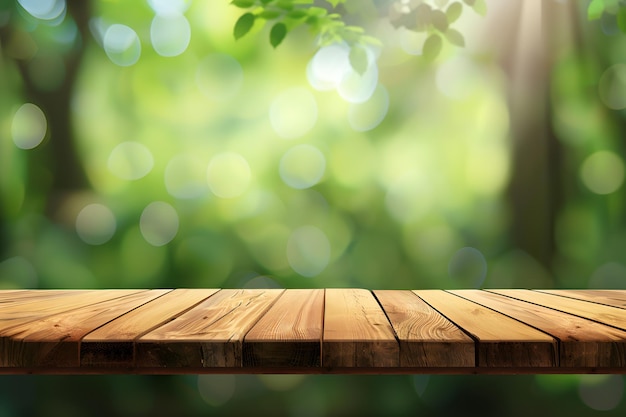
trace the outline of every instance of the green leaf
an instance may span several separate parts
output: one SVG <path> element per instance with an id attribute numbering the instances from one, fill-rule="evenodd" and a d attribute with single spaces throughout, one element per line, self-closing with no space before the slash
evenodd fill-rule
<path id="1" fill-rule="evenodd" d="M 273 25 L 270 32 L 270 44 L 275 48 L 282 43 L 287 33 L 287 28 L 285 24 L 280 22 Z"/>
<path id="2" fill-rule="evenodd" d="M 251 13 L 246 13 L 240 17 L 235 24 L 234 29 L 234 36 L 236 40 L 239 39 L 249 32 L 253 25 L 255 20 L 255 16 Z"/>
<path id="3" fill-rule="evenodd" d="M 617 23 L 619 28 L 621 32 L 626 33 L 626 8 L 620 8 L 617 15 Z"/>
<path id="4" fill-rule="evenodd" d="M 463 0 L 465 4 L 466 4 L 471 7 L 475 4 L 476 0 Z"/>
<path id="5" fill-rule="evenodd" d="M 473 8 L 479 15 L 484 16 L 487 14 L 487 7 L 486 0 L 476 0 L 474 4 Z"/>
<path id="6" fill-rule="evenodd" d="M 462 4 L 460 2 L 457 2 L 453 3 L 447 8 L 446 13 L 447 19 L 449 23 L 452 23 L 456 21 L 461 16 L 463 8 Z"/>
<path id="7" fill-rule="evenodd" d="M 358 45 L 354 45 L 351 49 L 349 56 L 349 60 L 352 67 L 358 74 L 363 75 L 367 69 L 368 65 L 368 58 L 366 50 L 362 47 Z"/>
<path id="8" fill-rule="evenodd" d="M 287 16 L 290 18 L 295 19 L 300 19 L 305 17 L 308 15 L 306 10 L 302 9 L 295 9 L 291 11 L 290 11 Z"/>
<path id="9" fill-rule="evenodd" d="M 463 35 L 458 31 L 454 29 L 450 28 L 449 28 L 445 34 L 447 41 L 456 46 L 463 47 L 465 46 L 465 41 Z"/>
<path id="10" fill-rule="evenodd" d="M 443 43 L 441 36 L 437 34 L 431 34 L 426 40 L 424 44 L 422 54 L 424 58 L 428 61 L 432 61 L 437 58 L 442 49 Z"/>
<path id="11" fill-rule="evenodd" d="M 256 16 L 268 20 L 274 19 L 282 15 L 282 13 L 278 11 L 274 10 L 265 10 Z"/>
<path id="12" fill-rule="evenodd" d="M 293 10 L 294 8 L 294 4 L 289 0 L 279 0 L 277 4 L 278 7 L 284 10 L 289 11 Z"/>
<path id="13" fill-rule="evenodd" d="M 327 0 L 328 4 L 329 3 L 335 8 L 341 3 L 345 3 L 346 0 Z"/>
<path id="14" fill-rule="evenodd" d="M 254 4 L 254 0 L 234 0 L 230 3 L 233 5 L 240 8 L 248 8 L 253 6 Z"/>
<path id="15" fill-rule="evenodd" d="M 448 29 L 448 21 L 446 15 L 446 14 L 439 10 L 433 10 L 430 15 L 432 24 L 435 28 L 443 33 L 444 32 Z"/>
<path id="16" fill-rule="evenodd" d="M 274 1 L 275 0 L 261 0 L 261 3 L 264 5 L 266 5 Z"/>
<path id="17" fill-rule="evenodd" d="M 449 0 L 435 0 L 435 4 L 437 7 L 442 8 L 446 6 Z"/>
<path id="18" fill-rule="evenodd" d="M 588 20 L 595 20 L 600 19 L 604 11 L 604 0 L 592 0 L 587 9 Z"/>
<path id="19" fill-rule="evenodd" d="M 308 12 L 309 16 L 318 17 L 322 17 L 326 16 L 328 12 L 327 11 L 326 9 L 319 7 L 311 7 Z"/>

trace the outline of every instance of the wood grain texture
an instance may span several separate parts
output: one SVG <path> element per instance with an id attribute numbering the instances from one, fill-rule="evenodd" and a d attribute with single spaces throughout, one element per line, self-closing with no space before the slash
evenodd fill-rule
<path id="1" fill-rule="evenodd" d="M 439 290 L 419 290 L 414 292 L 434 308 L 476 339 L 478 344 L 477 367 L 544 367 L 557 366 L 557 341 L 550 336 L 504 315 L 450 293 Z"/>
<path id="2" fill-rule="evenodd" d="M 217 289 L 176 289 L 117 318 L 83 337 L 81 344 L 81 366 L 134 366 L 134 343 L 137 338 L 172 320 L 181 314 L 192 308 L 218 291 Z"/>
<path id="3" fill-rule="evenodd" d="M 626 292 L 617 290 L 537 290 L 535 291 L 568 297 L 598 303 L 626 309 Z"/>
<path id="4" fill-rule="evenodd" d="M 137 367 L 242 367 L 242 344 L 244 336 L 277 299 L 283 290 L 267 289 L 265 290 L 222 290 L 190 310 L 166 324 L 148 333 L 137 340 L 136 347 Z"/>
<path id="5" fill-rule="evenodd" d="M 164 294 L 169 290 L 152 290 L 132 293 L 128 295 L 89 305 L 80 309 L 47 316 L 41 319 L 12 327 L 0 333 L 0 366 L 16 366 L 76 367 L 80 365 L 79 354 L 79 344 L 83 336 L 96 328 L 121 315 Z"/>
<path id="6" fill-rule="evenodd" d="M 543 331 L 559 339 L 559 366 L 566 367 L 619 367 L 626 366 L 626 332 L 569 314 L 515 299 L 508 298 L 498 294 L 475 290 L 458 290 L 450 292 L 502 313 Z"/>
<path id="7" fill-rule="evenodd" d="M 243 344 L 243 366 L 254 367 L 321 367 L 321 349 L 324 303 L 324 290 L 290 290 L 283 293 L 277 301 L 246 335 Z"/>
<path id="8" fill-rule="evenodd" d="M 322 353 L 323 357 L 322 362 L 323 367 L 394 367 L 399 366 L 399 345 L 396 339 L 392 328 L 383 311 L 370 291 L 359 289 L 326 289 L 325 298 L 324 327 Z"/>
<path id="9" fill-rule="evenodd" d="M 392 290 L 377 290 L 374 294 L 386 313 L 398 338 L 400 346 L 400 366 L 405 367 L 456 367 L 475 366 L 475 342 L 456 326 L 409 290 L 402 291 Z"/>
<path id="10" fill-rule="evenodd" d="M 0 374 L 23 373 L 158 373 L 234 373 L 473 374 L 563 373 L 626 373 L 626 290 L 383 290 L 373 292 L 361 289 L 275 290 L 239 290 L 179 289 L 175 290 L 0 290 Z"/>
<path id="11" fill-rule="evenodd" d="M 37 300 L 33 300 L 23 303 L 18 303 L 4 304 L 0 306 L 0 332 L 15 326 L 21 325 L 50 316 L 64 312 L 79 310 L 88 306 L 137 293 L 146 292 L 146 290 L 102 290 L 98 291 L 68 291 L 68 294 L 60 298 L 56 296 L 45 296 Z"/>
<path id="12" fill-rule="evenodd" d="M 489 290 L 489 291 L 533 303 L 542 305 L 553 309 L 582 317 L 625 330 L 626 330 L 626 310 L 619 308 L 571 298 L 562 296 L 535 291 L 523 290 Z"/>

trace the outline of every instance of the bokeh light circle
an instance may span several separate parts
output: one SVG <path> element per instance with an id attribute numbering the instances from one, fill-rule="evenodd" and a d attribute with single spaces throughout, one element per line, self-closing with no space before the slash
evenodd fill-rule
<path id="1" fill-rule="evenodd" d="M 478 249 L 471 247 L 465 247 L 458 250 L 452 257 L 449 263 L 449 275 L 455 282 L 458 288 L 480 288 L 486 277 L 487 271 L 487 263 L 485 257 Z"/>
<path id="2" fill-rule="evenodd" d="M 18 148 L 25 149 L 32 149 L 40 145 L 47 133 L 47 120 L 45 115 L 39 107 L 31 103 L 26 103 L 19 107 L 12 120 L 11 130 L 13 141 Z"/>
<path id="3" fill-rule="evenodd" d="M 149 149 L 141 143 L 129 141 L 130 142 L 122 142 L 113 149 L 109 156 L 107 163 L 108 168 L 113 174 L 122 179 L 129 180 L 136 180 L 141 178 L 148 174 L 152 169 L 154 165 L 154 159 Z"/>
<path id="4" fill-rule="evenodd" d="M 242 195 L 247 189 L 251 181 L 251 171 L 247 160 L 239 154 L 234 152 L 224 152 L 214 156 L 211 160 L 207 169 L 207 178 L 210 190 L 217 196 L 223 198 L 234 198 Z"/>
<path id="5" fill-rule="evenodd" d="M 158 14 L 153 18 L 150 29 L 150 37 L 154 50 L 160 55 L 166 57 L 172 57 L 182 54 L 187 48 L 190 42 L 191 36 L 191 28 L 187 19 L 184 15 L 177 13 L 169 13 L 167 14 Z"/>
<path id="6" fill-rule="evenodd" d="M 75 226 L 78 236 L 85 242 L 91 245 L 100 245 L 105 243 L 111 239 L 115 232 L 116 228 L 116 218 L 112 211 L 105 205 L 95 203 L 87 205 L 78 213 Z"/>
<path id="7" fill-rule="evenodd" d="M 179 154 L 171 159 L 168 163 L 165 169 L 164 178 L 165 185 L 168 193 L 174 197 L 181 199 L 190 199 L 199 197 L 203 195 L 208 191 L 208 187 L 206 179 L 206 161 L 194 154 Z"/>
<path id="8" fill-rule="evenodd" d="M 301 189 L 308 188 L 318 183 L 324 174 L 326 165 L 326 159 L 320 150 L 312 145 L 302 144 L 293 147 L 286 152 L 280 160 L 279 169 L 280 176 L 283 181 L 292 188 Z"/>
<path id="9" fill-rule="evenodd" d="M 53 20 L 61 16 L 66 10 L 66 0 L 18 0 L 18 3 L 30 14 L 34 17 L 41 20 Z"/>
<path id="10" fill-rule="evenodd" d="M 383 85 L 379 84 L 376 88 L 372 96 L 366 101 L 362 103 L 351 103 L 348 112 L 348 120 L 351 127 L 356 131 L 368 131 L 373 129 L 379 125 L 384 119 L 387 114 L 389 107 L 389 95 L 386 89 Z"/>
<path id="11" fill-rule="evenodd" d="M 206 403 L 214 407 L 218 407 L 228 402 L 232 398 L 235 393 L 236 385 L 236 379 L 235 375 L 224 374 L 222 375 L 199 375 L 197 383 L 200 396 Z"/>
<path id="12" fill-rule="evenodd" d="M 287 248 L 287 256 L 289 264 L 295 272 L 306 277 L 313 277 L 320 274 L 329 264 L 331 251 L 330 243 L 325 233 L 315 226 L 302 226 L 293 231 L 288 241 Z"/>
<path id="13" fill-rule="evenodd" d="M 296 87 L 287 90 L 278 95 L 273 101 L 271 105 L 269 114 L 271 126 L 280 137 L 287 139 L 291 139 L 300 137 L 306 134 L 315 126 L 318 116 L 318 108 L 317 103 L 313 95 L 308 89 L 301 87 Z"/>
<path id="14" fill-rule="evenodd" d="M 615 409 L 622 401 L 624 389 L 624 383 L 622 375 L 581 375 L 578 393 L 581 399 L 589 408 L 600 411 L 607 411 Z"/>
<path id="15" fill-rule="evenodd" d="M 311 86 L 317 90 L 322 91 L 333 90 L 339 85 L 344 75 L 350 71 L 349 55 L 350 51 L 349 47 L 345 44 L 335 44 L 323 47 L 316 53 L 307 66 L 307 77 Z"/>
<path id="16" fill-rule="evenodd" d="M 179 217 L 177 211 L 168 203 L 160 201 L 156 201 L 149 204 L 143 211 L 140 218 L 140 230 L 142 235 L 147 242 L 154 246 L 162 246 L 172 241 L 178 232 L 179 226 Z"/>
<path id="17" fill-rule="evenodd" d="M 138 61 L 141 54 L 141 44 L 137 33 L 130 27 L 120 24 L 113 24 L 105 32 L 103 40 L 103 45 L 105 52 L 111 61 L 117 65 L 122 66 L 130 66 L 134 64 Z"/>
<path id="18" fill-rule="evenodd" d="M 583 162 L 580 169 L 580 175 L 583 182 L 591 191 L 597 194 L 609 194 L 614 192 L 622 186 L 624 179 L 624 163 L 621 157 L 610 151 L 598 151 L 587 157 Z"/>
<path id="19" fill-rule="evenodd" d="M 615 110 L 620 110 L 626 108 L 626 64 L 618 64 L 612 66 L 605 71 L 601 77 L 598 85 L 600 98 L 608 108 Z"/>

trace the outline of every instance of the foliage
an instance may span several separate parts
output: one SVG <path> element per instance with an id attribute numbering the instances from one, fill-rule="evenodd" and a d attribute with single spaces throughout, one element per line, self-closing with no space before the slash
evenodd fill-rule
<path id="1" fill-rule="evenodd" d="M 375 18 L 386 17 L 395 28 L 403 27 L 416 32 L 423 32 L 429 34 L 423 45 L 425 59 L 431 61 L 438 56 L 442 48 L 444 38 L 452 45 L 461 47 L 465 45 L 464 35 L 450 26 L 461 17 L 465 7 L 469 7 L 481 15 L 486 15 L 486 0 L 463 0 L 464 4 L 458 1 L 438 0 L 431 2 L 424 0 L 386 0 L 375 2 L 371 0 L 327 0 L 321 8 L 312 0 L 235 0 L 231 3 L 236 7 L 251 10 L 241 15 L 235 24 L 234 35 L 237 40 L 250 31 L 256 21 L 272 25 L 270 33 L 270 44 L 276 48 L 289 32 L 302 25 L 308 26 L 312 33 L 318 36 L 318 45 L 323 46 L 344 42 L 351 47 L 350 62 L 357 73 L 363 74 L 367 68 L 367 61 L 364 49 L 367 45 L 381 45 L 380 40 L 375 37 L 369 36 L 364 28 Z M 361 22 L 351 26 L 345 22 L 360 16 Z"/>

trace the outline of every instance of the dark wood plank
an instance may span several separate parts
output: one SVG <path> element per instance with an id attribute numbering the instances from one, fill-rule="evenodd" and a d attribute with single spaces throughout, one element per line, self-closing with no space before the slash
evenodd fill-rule
<path id="1" fill-rule="evenodd" d="M 475 367 L 475 341 L 461 331 L 458 327 L 431 307 L 409 290 L 376 290 L 374 294 L 383 308 L 392 325 L 400 343 L 400 367 Z"/>
<path id="2" fill-rule="evenodd" d="M 134 341 L 139 337 L 172 320 L 192 308 L 218 291 L 217 289 L 176 289 L 117 318 L 83 337 L 81 344 L 81 366 L 134 366 Z"/>
<path id="3" fill-rule="evenodd" d="M 543 306 L 592 320 L 624 330 L 626 330 L 626 310 L 619 308 L 595 303 L 536 291 L 522 290 L 489 290 L 489 291 Z"/>
<path id="4" fill-rule="evenodd" d="M 184 367 L 242 367 L 242 343 L 244 336 L 277 299 L 283 290 L 274 289 L 264 290 L 222 290 L 177 318 L 137 339 L 136 345 L 136 362 L 138 367 L 169 367 L 173 368 Z"/>
<path id="5" fill-rule="evenodd" d="M 380 306 L 369 291 L 361 289 L 326 289 L 322 357 L 322 366 L 327 367 L 397 367 L 399 363 L 399 346 L 391 326 Z"/>
<path id="6" fill-rule="evenodd" d="M 626 309 L 626 291 L 614 290 L 535 290 L 535 291 L 547 293 L 598 303 Z"/>
<path id="7" fill-rule="evenodd" d="M 552 367 L 557 365 L 557 341 L 548 335 L 502 314 L 450 293 L 439 290 L 416 290 L 415 293 L 434 308 L 476 339 L 478 343 L 477 367 Z"/>
<path id="8" fill-rule="evenodd" d="M 569 314 L 519 300 L 488 292 L 476 290 L 456 290 L 450 292 L 514 318 L 543 331 L 559 339 L 559 367 L 617 367 L 626 366 L 626 332 Z"/>
<path id="9" fill-rule="evenodd" d="M 243 366 L 250 367 L 277 367 L 281 368 L 308 367 L 321 367 L 321 346 L 323 322 L 324 300 L 324 290 L 301 290 L 293 289 L 285 291 L 277 301 L 246 335 L 243 344 Z"/>
<path id="10" fill-rule="evenodd" d="M 66 312 L 47 316 L 41 319 L 14 326 L 0 333 L 0 366 L 17 367 L 76 367 L 80 365 L 79 343 L 83 336 L 96 328 L 121 315 L 155 298 L 164 294 L 169 290 L 153 290 L 139 292 L 86 306 Z"/>

